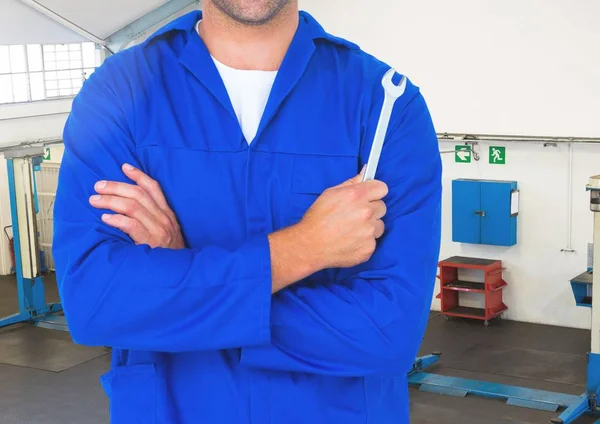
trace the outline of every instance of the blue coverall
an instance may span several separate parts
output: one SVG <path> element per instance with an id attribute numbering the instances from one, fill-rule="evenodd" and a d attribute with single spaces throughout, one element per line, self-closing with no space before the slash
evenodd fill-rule
<path id="1" fill-rule="evenodd" d="M 202 12 L 196 11 L 177 19 L 140 44 L 108 58 L 84 85 L 74 102 L 64 133 L 65 146 L 54 213 L 55 227 L 54 252 L 60 293 L 74 342 L 113 347 L 111 370 L 100 379 L 110 401 L 110 413 L 113 424 L 388 424 L 409 422 L 407 377 L 424 333 L 434 286 L 440 242 L 441 164 L 436 135 L 428 109 L 419 89 L 411 83 L 395 106 L 376 177 L 388 184 L 386 231 L 370 261 L 349 269 L 326 269 L 272 296 L 270 256 L 267 234 L 298 222 L 321 192 L 357 174 L 367 160 L 383 100 L 381 78 L 390 67 L 361 50 L 358 46 L 329 34 L 307 13 L 301 11 L 299 27 L 280 69 L 257 134 L 250 146 L 245 140 L 216 67 L 194 27 Z M 180 223 L 188 249 L 174 250 L 135 245 L 127 235 L 104 224 L 88 200 L 98 180 L 127 181 L 120 166 L 130 162 L 158 181 Z"/>

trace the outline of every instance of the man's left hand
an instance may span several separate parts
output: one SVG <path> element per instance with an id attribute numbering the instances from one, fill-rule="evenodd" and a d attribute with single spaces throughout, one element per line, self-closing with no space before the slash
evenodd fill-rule
<path id="1" fill-rule="evenodd" d="M 185 245 L 177 219 L 166 200 L 159 184 L 140 170 L 130 165 L 126 164 L 122 167 L 124 174 L 136 184 L 130 184 L 118 182 L 100 181 L 95 185 L 95 189 L 98 194 L 90 197 L 90 204 L 99 209 L 111 210 L 115 214 L 102 214 L 103 222 L 128 234 L 136 244 L 141 245 L 146 244 L 153 248 L 158 247 L 174 249 L 183 249 Z"/>

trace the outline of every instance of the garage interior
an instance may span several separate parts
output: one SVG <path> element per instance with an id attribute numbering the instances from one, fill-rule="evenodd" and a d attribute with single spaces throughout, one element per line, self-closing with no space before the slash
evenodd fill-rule
<path id="1" fill-rule="evenodd" d="M 411 423 L 576 423 L 600 423 L 600 410 L 596 405 L 600 368 L 595 368 L 593 331 L 600 333 L 600 314 L 594 313 L 594 262 L 600 255 L 593 244 L 600 235 L 595 199 L 599 194 L 600 124 L 598 117 L 600 56 L 598 52 L 600 3 L 593 1 L 537 0 L 496 2 L 471 0 L 408 2 L 341 0 L 300 0 L 300 7 L 315 16 L 331 33 L 353 40 L 365 50 L 392 63 L 421 87 L 434 117 L 444 169 L 443 228 L 439 271 L 427 329 L 410 381 Z M 58 305 L 49 318 L 29 315 L 24 319 L 15 267 L 14 219 L 12 162 L 21 158 L 7 153 L 0 167 L 0 285 L 0 424 L 108 423 L 108 402 L 98 378 L 110 369 L 110 347 L 85 347 L 73 343 L 61 314 L 52 254 L 52 209 L 63 150 L 62 131 L 76 93 L 108 56 L 136 45 L 170 21 L 202 6 L 202 1 L 170 0 L 75 2 L 64 0 L 5 0 L 0 6 L 0 151 L 32 149 L 40 160 L 34 163 L 37 239 L 20 247 L 37 246 L 41 256 L 40 270 L 45 305 Z M 18 314 L 9 325 L 2 325 L 2 318 Z"/>

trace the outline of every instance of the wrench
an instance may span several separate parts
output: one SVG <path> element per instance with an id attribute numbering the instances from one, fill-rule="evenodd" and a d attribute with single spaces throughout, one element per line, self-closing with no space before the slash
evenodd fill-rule
<path id="1" fill-rule="evenodd" d="M 384 76 L 382 80 L 382 84 L 385 94 L 384 100 L 375 134 L 365 172 L 363 176 L 363 181 L 372 180 L 375 176 L 379 161 L 384 141 L 395 102 L 400 97 L 404 94 L 406 87 L 406 77 L 403 76 L 398 86 L 393 83 L 392 79 L 396 72 L 392 67 Z"/>

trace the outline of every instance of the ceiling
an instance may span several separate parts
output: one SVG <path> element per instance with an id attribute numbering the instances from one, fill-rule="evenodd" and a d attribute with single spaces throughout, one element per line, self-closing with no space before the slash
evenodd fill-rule
<path id="1" fill-rule="evenodd" d="M 83 37 L 55 22 L 24 4 L 17 0 L 0 0 L 0 45 L 15 44 L 23 44 L 46 43 L 53 44 L 85 41 Z"/>
<path id="2" fill-rule="evenodd" d="M 37 2 L 98 37 L 104 39 L 125 26 L 149 12 L 159 7 L 168 2 L 167 0 L 105 0 L 101 1 L 83 0 L 76 1 L 72 0 L 37 0 Z"/>
<path id="3" fill-rule="evenodd" d="M 101 1 L 83 0 L 36 0 L 38 3 L 100 39 L 105 39 L 116 32 L 145 15 L 165 5 L 170 0 L 105 0 Z M 85 41 L 84 37 L 56 22 L 18 0 L 0 0 L 0 45 L 13 44 L 44 43 L 63 43 Z M 183 0 L 173 0 L 172 4 L 184 4 Z"/>

